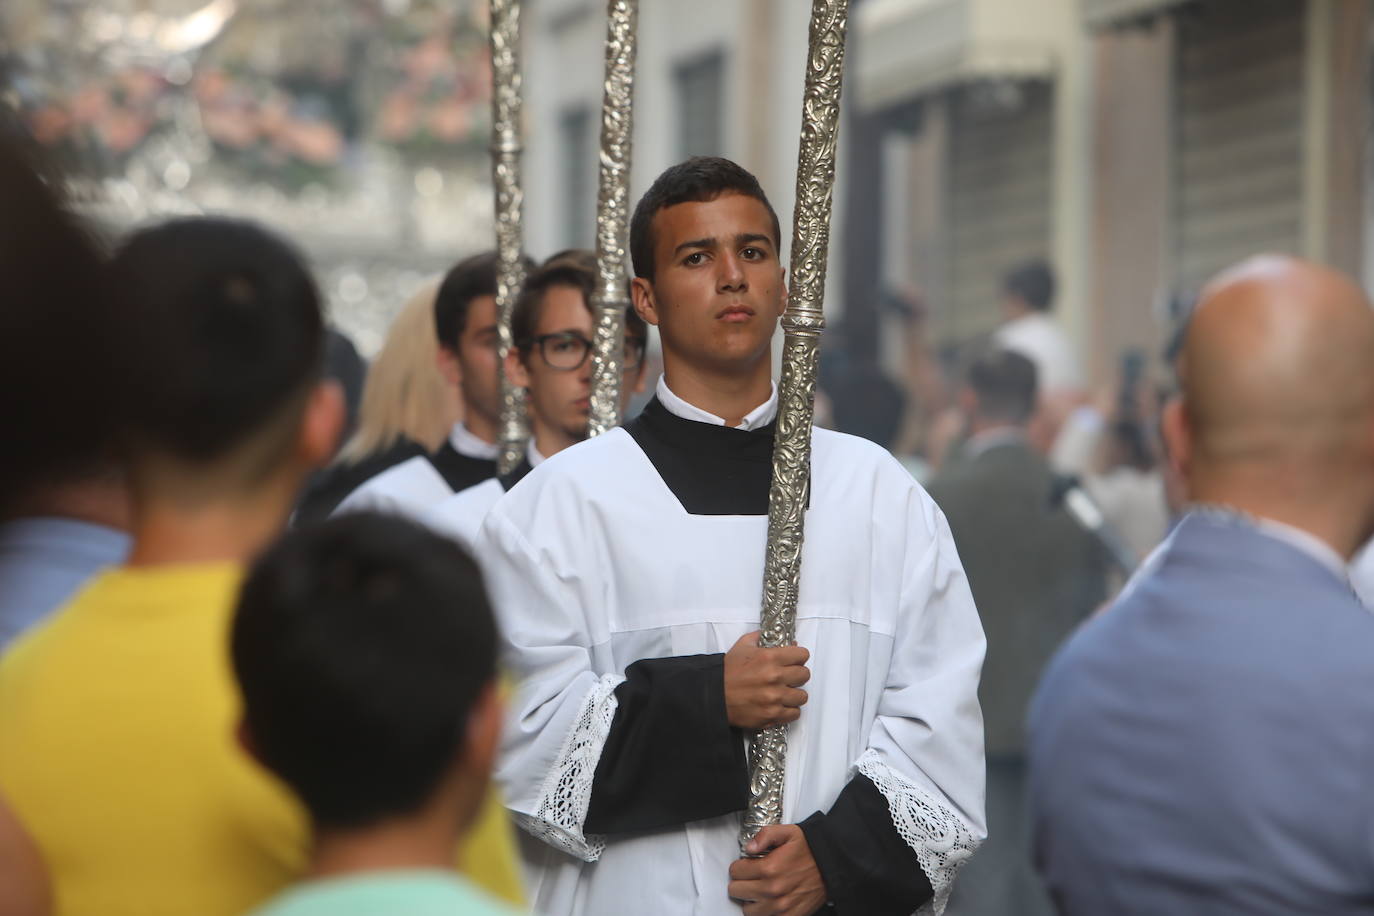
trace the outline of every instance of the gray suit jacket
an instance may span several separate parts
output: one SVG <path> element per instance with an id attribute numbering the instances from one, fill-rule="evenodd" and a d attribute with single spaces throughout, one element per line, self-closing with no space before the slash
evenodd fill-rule
<path id="1" fill-rule="evenodd" d="M 987 654 L 978 691 L 986 726 L 986 749 L 989 756 L 1020 756 L 1024 749 L 1024 722 L 1027 704 L 1045 664 L 1069 632 L 1105 598 L 1105 559 L 1098 545 L 1061 510 L 1050 507 L 1052 474 L 1043 458 L 1020 442 L 1005 442 L 955 464 L 930 483 L 929 491 L 947 517 L 987 636 Z"/>
<path id="2" fill-rule="evenodd" d="M 1194 514 L 1184 520 L 1111 608 L 1081 627 L 1051 664 L 1033 702 L 1030 721 L 1030 779 L 1037 860 L 1061 913 L 1213 916 L 1374 913 L 1374 615 L 1361 606 L 1342 577 L 1306 552 L 1241 520 Z"/>

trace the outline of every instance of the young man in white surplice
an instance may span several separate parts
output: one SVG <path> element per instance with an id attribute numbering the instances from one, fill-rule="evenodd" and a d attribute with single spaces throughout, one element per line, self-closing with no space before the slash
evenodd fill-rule
<path id="1" fill-rule="evenodd" d="M 787 298 L 777 219 L 755 177 L 728 160 L 698 157 L 668 169 L 638 203 L 631 225 L 635 310 L 661 333 L 665 371 L 652 402 L 624 427 L 567 449 L 541 464 L 492 508 L 476 545 L 499 608 L 508 661 L 521 680 L 498 771 L 509 806 L 524 829 L 531 901 L 540 914 L 689 913 L 704 916 L 803 916 L 820 911 L 869 916 L 942 911 L 957 869 L 984 837 L 983 728 L 976 692 L 986 643 L 948 527 L 937 506 L 890 455 L 867 441 L 817 429 L 794 649 L 757 647 L 777 393 L 771 374 L 771 341 Z M 738 845 L 740 814 L 747 803 L 746 731 L 789 722 L 783 825 L 764 829 L 743 859 Z"/>

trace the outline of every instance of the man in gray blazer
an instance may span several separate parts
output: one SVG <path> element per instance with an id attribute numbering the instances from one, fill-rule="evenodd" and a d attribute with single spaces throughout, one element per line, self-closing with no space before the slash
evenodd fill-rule
<path id="1" fill-rule="evenodd" d="M 962 873 L 952 908 L 961 916 L 1033 916 L 1050 911 L 1031 866 L 1025 811 L 1024 721 L 1028 700 L 1047 661 L 1068 633 L 1105 598 L 1105 552 L 1053 501 L 1053 476 L 1045 458 L 1031 448 L 1026 428 L 1037 403 L 1037 367 L 1028 357 L 1013 351 L 992 348 L 971 364 L 959 399 L 970 433 L 955 459 L 928 487 L 947 518 L 986 634 L 987 652 L 978 693 L 986 727 L 988 839 Z"/>
<path id="2" fill-rule="evenodd" d="M 1345 576 L 1345 562 L 1374 531 L 1374 313 L 1356 284 L 1334 271 L 1290 258 L 1264 257 L 1246 262 L 1212 281 L 1191 321 L 1181 359 L 1183 397 L 1165 414 L 1165 436 L 1183 466 L 1193 504 L 1190 511 L 1112 607 L 1079 629 L 1051 664 L 1032 704 L 1029 735 L 1032 812 L 1038 862 L 1059 909 L 1064 914 L 1184 914 L 1374 914 L 1374 616 L 1357 601 Z"/>

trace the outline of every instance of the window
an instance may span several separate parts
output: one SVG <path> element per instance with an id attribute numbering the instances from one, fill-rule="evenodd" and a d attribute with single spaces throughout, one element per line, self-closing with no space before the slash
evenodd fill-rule
<path id="1" fill-rule="evenodd" d="M 563 247 L 592 248 L 595 243 L 596 195 L 599 178 L 594 146 L 597 142 L 596 125 L 591 111 L 585 107 L 566 111 L 560 116 L 559 125 L 563 202 L 562 223 Z"/>
<path id="2" fill-rule="evenodd" d="M 674 77 L 679 115 L 678 134 L 678 151 L 681 158 L 697 155 L 723 155 L 722 116 L 723 109 L 724 57 L 720 51 L 713 51 L 708 54 L 684 61 L 675 68 Z"/>

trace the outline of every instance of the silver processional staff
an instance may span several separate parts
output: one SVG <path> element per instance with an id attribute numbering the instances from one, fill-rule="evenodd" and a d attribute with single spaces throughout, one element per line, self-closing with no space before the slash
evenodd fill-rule
<path id="1" fill-rule="evenodd" d="M 597 286 L 592 300 L 596 325 L 592 353 L 592 385 L 588 434 L 593 437 L 617 427 L 621 419 L 621 389 L 624 354 L 624 313 L 629 304 L 626 297 L 629 186 L 632 146 L 633 83 L 636 57 L 638 0 L 609 0 L 608 11 L 604 92 L 602 115 L 597 224 Z"/>
<path id="2" fill-rule="evenodd" d="M 519 26 L 520 0 L 490 0 L 490 43 L 493 75 L 491 152 L 495 207 L 499 365 L 502 408 L 498 460 L 498 475 L 513 471 L 524 458 L 529 432 L 524 391 L 512 384 L 506 373 L 505 360 L 513 344 L 511 321 L 514 305 L 524 281 L 521 170 L 521 75 L 519 65 Z"/>
<path id="3" fill-rule="evenodd" d="M 847 18 L 848 0 L 814 0 L 812 7 L 791 251 L 789 299 L 782 321 L 785 335 L 770 497 L 760 645 L 772 647 L 794 644 L 805 509 L 809 495 L 812 422 L 827 262 Z M 749 752 L 751 800 L 743 818 L 741 848 L 765 826 L 781 823 L 786 749 L 786 725 L 778 725 L 755 734 Z"/>

